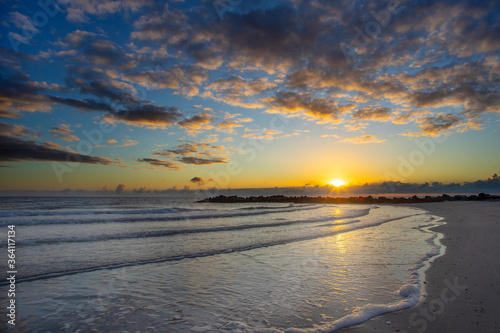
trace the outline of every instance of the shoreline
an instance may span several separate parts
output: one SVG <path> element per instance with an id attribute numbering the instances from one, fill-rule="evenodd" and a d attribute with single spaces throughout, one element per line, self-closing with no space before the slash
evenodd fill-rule
<path id="1" fill-rule="evenodd" d="M 425 272 L 423 293 L 415 306 L 407 309 L 393 312 L 372 318 L 366 322 L 339 330 L 337 332 L 355 333 L 390 332 L 437 332 L 476 332 L 491 333 L 500 331 L 500 320 L 497 315 L 500 304 L 500 263 L 498 259 L 500 252 L 500 245 L 497 240 L 500 233 L 500 203 L 491 202 L 451 202 L 414 204 L 419 208 L 427 211 L 433 215 L 443 217 L 446 224 L 431 228 L 444 235 L 440 242 L 446 247 L 444 255 L 435 258 Z"/>

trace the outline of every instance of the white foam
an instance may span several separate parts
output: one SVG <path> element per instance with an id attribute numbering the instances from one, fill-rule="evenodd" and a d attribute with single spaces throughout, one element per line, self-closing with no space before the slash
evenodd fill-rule
<path id="1" fill-rule="evenodd" d="M 271 328 L 252 328 L 240 322 L 231 322 L 227 324 L 227 328 L 231 329 L 234 333 L 238 332 L 239 333 L 329 333 L 334 332 L 340 329 L 362 323 L 376 316 L 382 315 L 387 313 L 410 308 L 419 302 L 420 288 L 418 284 L 408 284 L 401 287 L 397 292 L 403 299 L 397 303 L 386 305 L 388 304 L 369 304 L 356 308 L 353 313 L 331 323 L 311 328 L 302 329 L 298 328 L 289 328 L 283 331 Z"/>

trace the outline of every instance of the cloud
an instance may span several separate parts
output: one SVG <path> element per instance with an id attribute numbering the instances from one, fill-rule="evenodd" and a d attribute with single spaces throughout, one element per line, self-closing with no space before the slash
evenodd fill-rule
<path id="1" fill-rule="evenodd" d="M 245 79 L 240 76 L 234 75 L 227 79 L 219 79 L 214 81 L 204 89 L 211 92 L 203 95 L 230 105 L 249 108 L 264 107 L 261 103 L 256 102 L 256 97 L 264 92 L 269 90 L 278 86 L 276 83 L 270 81 L 266 78 Z"/>
<path id="2" fill-rule="evenodd" d="M 190 157 L 182 157 L 178 159 L 178 160 L 183 163 L 187 164 L 200 165 L 207 165 L 223 163 L 228 163 L 228 159 L 222 158 L 210 158 Z"/>
<path id="3" fill-rule="evenodd" d="M 97 34 L 93 32 L 84 31 L 80 30 L 76 30 L 72 32 L 67 34 L 64 39 L 71 47 L 76 48 L 82 48 L 88 40 L 97 36 Z"/>
<path id="4" fill-rule="evenodd" d="M 19 29 L 24 30 L 28 32 L 35 33 L 39 33 L 39 31 L 35 26 L 31 18 L 30 17 L 18 12 L 10 12 L 8 16 L 8 19 L 10 23 L 11 23 Z"/>
<path id="5" fill-rule="evenodd" d="M 88 60 L 98 66 L 107 66 L 121 64 L 125 63 L 128 60 L 125 53 L 122 49 L 112 42 L 108 40 L 96 39 L 89 43 L 84 52 Z"/>
<path id="6" fill-rule="evenodd" d="M 386 140 L 377 139 L 375 136 L 369 135 L 364 135 L 360 136 L 351 138 L 347 138 L 339 141 L 339 142 L 352 143 L 357 144 L 376 143 L 382 143 L 386 141 Z"/>
<path id="7" fill-rule="evenodd" d="M 51 128 L 50 133 L 57 138 L 61 139 L 62 140 L 70 142 L 75 141 L 80 141 L 80 140 L 77 136 L 73 135 L 74 131 L 70 130 L 71 125 L 67 124 L 60 124 L 59 126 L 55 126 Z"/>
<path id="8" fill-rule="evenodd" d="M 188 23 L 189 17 L 186 13 L 178 9 L 170 9 L 168 4 L 164 6 L 163 10 L 155 11 L 145 14 L 135 21 L 134 26 L 136 30 L 131 33 L 132 39 L 155 41 L 164 40 L 170 43 L 175 43 L 187 38 L 187 33 L 186 29 L 189 25 Z"/>
<path id="9" fill-rule="evenodd" d="M 33 141 L 26 141 L 7 136 L 0 135 L 0 163 L 8 162 L 39 161 L 75 162 L 80 163 L 91 164 L 114 165 L 113 161 L 107 158 L 101 157 L 97 157 L 81 154 L 74 152 L 63 151 L 60 146 L 50 143 L 46 143 L 40 144 Z"/>
<path id="10" fill-rule="evenodd" d="M 56 37 L 35 55 L 0 48 L 0 117 L 19 120 L 12 126 L 3 124 L 1 129 L 4 136 L 36 139 L 36 134 L 24 126 L 31 116 L 26 112 L 64 112 L 58 108 L 72 108 L 80 112 L 77 117 L 91 117 L 90 112 L 101 112 L 97 117 L 109 122 L 153 129 L 178 126 L 191 135 L 210 130 L 219 133 L 235 134 L 239 127 L 253 119 L 238 114 L 220 116 L 218 103 L 244 108 L 260 123 L 254 127 L 262 128 L 266 115 L 259 115 L 261 111 L 306 119 L 329 129 L 332 125 L 347 130 L 363 130 L 369 134 L 342 140 L 351 143 L 384 142 L 369 133 L 374 122 L 390 121 L 416 128 L 405 134 L 411 136 L 448 134 L 481 129 L 486 121 L 500 113 L 499 4 L 493 1 L 386 2 L 270 1 L 247 1 L 225 12 L 221 21 L 210 2 L 171 1 L 164 5 L 150 1 L 60 0 L 59 5 L 69 21 L 77 24 L 94 23 L 88 30 L 53 31 Z M 227 160 L 227 151 L 192 143 L 193 147 L 179 146 L 156 152 L 174 162 L 201 165 Z M 31 23 L 32 17 L 10 9 L 4 23 L 14 30 L 7 36 L 26 43 L 32 42 L 21 30 L 38 34 L 40 29 Z M 159 101 L 195 98 L 194 105 L 209 100 L 211 109 L 201 107 L 198 114 L 188 116 L 175 107 L 159 105 Z M 78 140 L 70 128 L 59 125 L 42 122 L 43 129 L 66 141 Z M 245 138 L 266 140 L 292 135 L 264 128 L 243 132 Z M 386 25 L 379 22 L 380 32 L 367 35 L 368 24 L 378 23 L 373 14 L 388 10 L 389 5 L 396 5 Z M 39 74 L 27 75 L 32 70 L 55 64 L 55 83 L 38 81 Z M 106 18 L 130 25 L 130 29 L 107 33 Z M 58 74 L 65 70 L 66 78 Z M 149 89 L 165 90 L 156 93 Z M 367 37 L 359 37 L 359 30 Z"/>
<path id="11" fill-rule="evenodd" d="M 82 100 L 70 98 L 62 98 L 54 96 L 47 96 L 51 101 L 57 103 L 62 104 L 84 111 L 103 111 L 112 112 L 114 111 L 111 105 L 107 103 L 97 101 L 88 99 Z"/>
<path id="12" fill-rule="evenodd" d="M 171 150 L 169 152 L 185 156 L 185 155 L 196 154 L 194 153 L 203 155 L 208 156 L 215 154 L 225 154 L 226 150 L 224 146 L 219 146 L 213 145 L 207 144 L 209 143 L 192 141 L 190 142 L 183 143 L 176 146 Z"/>
<path id="13" fill-rule="evenodd" d="M 438 136 L 446 132 L 463 124 L 463 120 L 459 117 L 455 115 L 451 114 L 445 114 L 441 115 L 433 116 L 422 118 L 424 119 L 419 120 L 419 125 L 421 132 L 413 133 L 413 132 L 405 134 L 407 136 Z"/>
<path id="14" fill-rule="evenodd" d="M 164 69 L 140 71 L 124 75 L 124 79 L 130 82 L 138 84 L 143 87 L 159 89 L 167 89 L 178 90 L 187 96 L 193 96 L 197 95 L 199 91 L 198 87 L 208 79 L 208 72 L 204 69 L 191 66 L 176 66 Z"/>
<path id="15" fill-rule="evenodd" d="M 355 106 L 351 105 L 346 105 L 342 106 L 328 98 L 316 98 L 311 94 L 306 92 L 300 93 L 292 91 L 285 92 L 277 92 L 275 96 L 264 99 L 265 103 L 269 105 L 268 113 L 278 113 L 295 115 L 299 115 L 319 121 L 323 123 L 335 123 L 342 114 L 350 110 Z"/>
<path id="16" fill-rule="evenodd" d="M 14 111 L 7 110 L 4 110 L 0 109 L 0 118 L 8 118 L 15 119 L 20 118 L 23 116 L 19 113 Z M 1 100 L 0 102 L 1 104 Z"/>
<path id="17" fill-rule="evenodd" d="M 245 129 L 246 133 L 241 137 L 246 138 L 258 140 L 271 140 L 279 138 L 279 135 L 283 133 L 284 132 L 272 129 L 263 128 L 265 129 L 257 130 Z"/>
<path id="18" fill-rule="evenodd" d="M 40 134 L 37 130 L 31 129 L 21 125 L 13 125 L 9 123 L 5 122 L 0 122 L 0 135 L 5 136 L 13 136 L 24 137 L 32 139 L 39 139 Z"/>
<path id="19" fill-rule="evenodd" d="M 220 123 L 216 126 L 219 131 L 224 132 L 229 134 L 233 134 L 235 128 L 242 127 L 242 125 L 236 120 L 232 120 L 234 121 L 224 121 Z"/>
<path id="20" fill-rule="evenodd" d="M 353 112 L 352 117 L 357 121 L 388 121 L 391 116 L 391 109 L 384 107 L 372 107 L 368 108 L 362 108 L 357 110 Z"/>
<path id="21" fill-rule="evenodd" d="M 152 1 L 146 0 L 139 1 L 131 0 L 112 1 L 104 0 L 58 0 L 58 4 L 66 11 L 66 19 L 73 23 L 85 23 L 91 21 L 91 16 L 103 16 L 115 13 L 123 13 L 123 14 L 136 11 L 143 7 L 152 5 Z"/>
<path id="22" fill-rule="evenodd" d="M 134 146 L 138 144 L 138 141 L 133 141 L 135 140 L 127 139 L 129 140 L 126 140 L 119 146 L 122 147 Z"/>
<path id="23" fill-rule="evenodd" d="M 46 112 L 51 110 L 52 103 L 49 98 L 40 94 L 45 90 L 38 82 L 31 81 L 28 75 L 16 71 L 6 75 L 7 70 L 0 67 L 1 72 L 0 75 L 0 112 L 7 118 L 20 118 L 19 112 L 23 111 L 32 112 Z"/>
<path id="24" fill-rule="evenodd" d="M 196 184 L 199 186 L 203 185 L 205 184 L 205 180 L 204 182 L 203 178 L 199 177 L 194 177 L 189 181 Z"/>
<path id="25" fill-rule="evenodd" d="M 185 130 L 190 133 L 199 133 L 203 129 L 210 129 L 214 127 L 209 124 L 216 118 L 214 116 L 207 113 L 201 113 L 197 114 L 190 118 L 185 118 L 184 120 L 177 122 L 177 125 Z"/>
<path id="26" fill-rule="evenodd" d="M 139 106 L 106 114 L 103 116 L 103 120 L 113 123 L 117 121 L 136 126 L 154 128 L 171 126 L 181 115 L 180 111 L 174 107 L 162 107 L 149 104 Z"/>
<path id="27" fill-rule="evenodd" d="M 185 164 L 202 165 L 206 165 L 222 163 L 228 163 L 228 159 L 223 156 L 228 154 L 225 147 L 212 145 L 204 142 L 197 142 L 193 141 L 179 144 L 171 149 L 158 149 L 151 152 L 156 156 L 162 156 L 175 159 L 177 161 Z"/>
<path id="28" fill-rule="evenodd" d="M 137 160 L 137 162 L 145 163 L 149 163 L 151 165 L 155 167 L 159 167 L 168 169 L 169 170 L 176 171 L 181 170 L 181 167 L 176 163 L 171 161 L 167 161 L 151 158 L 142 158 Z"/>
<path id="29" fill-rule="evenodd" d="M 67 66 L 67 76 L 65 80 L 67 88 L 83 94 L 89 94 L 102 100 L 100 102 L 112 103 L 122 105 L 138 105 L 147 102 L 136 96 L 138 91 L 131 85 L 119 79 L 120 75 L 119 69 L 121 68 L 120 64 L 116 63 L 119 68 L 112 69 L 103 68 L 92 63 L 86 58 L 81 59 L 77 57 L 66 60 L 70 63 Z"/>
<path id="30" fill-rule="evenodd" d="M 125 190 L 127 186 L 124 184 L 120 184 L 116 187 L 115 191 L 117 194 L 121 194 L 121 193 L 125 192 Z"/>

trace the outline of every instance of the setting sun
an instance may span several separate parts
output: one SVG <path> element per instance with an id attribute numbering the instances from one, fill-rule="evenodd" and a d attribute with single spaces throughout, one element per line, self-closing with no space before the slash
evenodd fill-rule
<path id="1" fill-rule="evenodd" d="M 336 180 L 333 180 L 327 183 L 332 186 L 339 187 L 345 185 L 345 182 L 343 180 L 339 179 L 334 179 Z"/>

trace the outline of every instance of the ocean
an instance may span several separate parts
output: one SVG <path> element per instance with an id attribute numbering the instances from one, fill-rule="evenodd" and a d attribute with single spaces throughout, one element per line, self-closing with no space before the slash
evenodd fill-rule
<path id="1" fill-rule="evenodd" d="M 376 315 L 416 305 L 422 291 L 423 273 L 431 260 L 444 252 L 439 242 L 441 235 L 429 229 L 444 222 L 439 218 L 412 206 L 245 203 L 235 204 L 194 203 L 192 198 L 129 197 L 3 197 L 0 210 L 0 268 L 3 275 L 7 270 L 7 234 L 9 225 L 16 225 L 16 325 L 14 329 L 3 320 L 3 329 L 19 332 L 329 332 L 358 323 Z M 2 318 L 6 315 L 7 282 L 1 282 Z"/>

